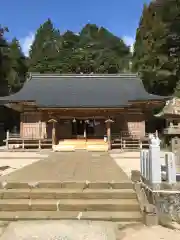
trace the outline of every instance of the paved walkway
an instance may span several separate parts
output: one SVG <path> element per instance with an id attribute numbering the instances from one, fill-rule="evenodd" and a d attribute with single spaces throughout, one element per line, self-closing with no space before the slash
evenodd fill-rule
<path id="1" fill-rule="evenodd" d="M 115 162 L 109 155 L 108 153 L 92 153 L 83 151 L 81 152 L 61 153 L 52 153 L 45 159 L 32 164 L 14 172 L 4 176 L 0 177 L 0 181 L 4 180 L 11 181 L 19 181 L 24 182 L 29 181 L 33 182 L 38 181 L 87 181 L 85 180 L 97 182 L 98 181 L 128 181 L 128 177 Z"/>

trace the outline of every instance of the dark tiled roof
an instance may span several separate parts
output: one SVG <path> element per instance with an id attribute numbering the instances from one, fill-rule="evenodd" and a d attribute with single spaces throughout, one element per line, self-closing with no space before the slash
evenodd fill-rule
<path id="1" fill-rule="evenodd" d="M 159 96 L 148 94 L 145 90 L 143 86 L 142 82 L 138 76 L 133 74 L 107 75 L 67 75 L 45 74 L 32 74 L 29 80 L 25 83 L 23 88 L 17 93 L 8 97 L 4 98 L 0 100 L 7 100 L 12 102 L 21 101 L 35 101 L 38 106 L 43 107 L 81 108 L 82 107 L 86 108 L 90 107 L 101 108 L 117 108 L 123 106 L 127 106 L 129 101 L 133 101 L 138 100 L 138 101 L 149 100 L 163 100 L 164 98 Z"/>

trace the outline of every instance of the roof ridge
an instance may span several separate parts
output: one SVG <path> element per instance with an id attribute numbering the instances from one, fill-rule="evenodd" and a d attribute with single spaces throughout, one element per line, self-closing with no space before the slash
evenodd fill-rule
<path id="1" fill-rule="evenodd" d="M 51 74 L 45 73 L 47 74 L 35 73 L 29 73 L 29 79 L 36 78 L 36 77 L 41 78 L 50 78 L 48 77 L 55 78 L 68 78 L 73 77 L 77 78 L 75 77 L 81 78 L 79 77 L 86 78 L 90 77 L 93 78 L 99 78 L 97 77 L 106 78 L 112 77 L 115 78 L 134 78 L 139 77 L 138 74 L 132 73 L 126 73 L 110 74 L 55 74 L 57 73 L 53 74 Z"/>

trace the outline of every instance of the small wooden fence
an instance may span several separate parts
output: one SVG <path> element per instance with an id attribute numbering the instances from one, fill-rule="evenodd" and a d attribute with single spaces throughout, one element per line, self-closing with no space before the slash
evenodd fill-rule
<path id="1" fill-rule="evenodd" d="M 7 149 L 14 149 L 21 148 L 23 149 L 31 147 L 39 148 L 39 149 L 47 147 L 47 148 L 51 147 L 52 149 L 52 139 L 40 139 L 32 137 L 23 137 L 22 139 L 19 133 L 10 133 L 8 130 L 6 134 L 6 139 L 4 141 L 6 145 Z"/>
<path id="2" fill-rule="evenodd" d="M 149 147 L 149 143 L 148 134 L 147 132 L 144 137 L 141 138 L 136 135 L 136 133 L 133 133 L 132 135 L 127 132 L 124 131 L 118 134 L 112 134 L 112 148 L 119 148 L 125 150 L 131 150 L 147 148 Z"/>
<path id="3" fill-rule="evenodd" d="M 41 134 L 40 133 L 40 138 L 38 138 L 36 132 L 31 130 L 30 132 L 31 134 L 27 131 L 28 134 L 26 135 L 21 136 L 20 133 L 11 133 L 7 130 L 6 139 L 3 141 L 6 143 L 7 149 L 12 148 L 22 148 L 22 149 L 30 147 L 36 147 L 40 149 L 44 147 L 52 147 L 52 139 L 48 139 L 42 136 L 45 136 Z M 112 134 L 112 148 L 118 148 L 129 151 L 133 150 L 146 149 L 149 147 L 149 143 L 148 134 L 146 134 L 146 136 L 142 138 L 137 137 L 135 133 L 131 134 L 127 131 L 123 131 L 118 134 Z"/>

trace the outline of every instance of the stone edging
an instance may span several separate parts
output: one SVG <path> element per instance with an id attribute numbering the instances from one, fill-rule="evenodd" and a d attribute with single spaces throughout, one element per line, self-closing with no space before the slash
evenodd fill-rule
<path id="1" fill-rule="evenodd" d="M 141 182 L 141 175 L 139 171 L 133 171 L 135 170 L 131 171 L 131 179 L 134 184 L 134 189 L 137 195 L 137 198 L 140 206 L 141 212 L 143 216 L 143 223 L 148 226 L 158 225 L 158 220 L 157 209 L 154 205 L 149 203 L 148 199 L 144 190 L 142 187 Z"/>

